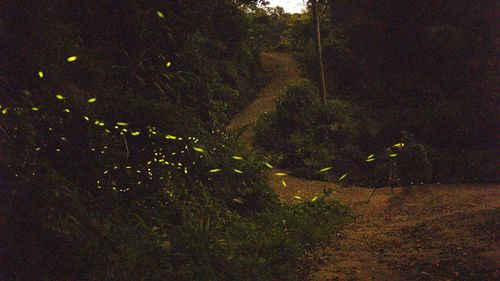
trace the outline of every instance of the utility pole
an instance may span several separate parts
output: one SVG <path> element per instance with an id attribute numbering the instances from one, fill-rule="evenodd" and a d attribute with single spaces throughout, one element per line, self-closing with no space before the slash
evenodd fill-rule
<path id="1" fill-rule="evenodd" d="M 321 82 L 320 92 L 322 96 L 322 105 L 324 110 L 326 107 L 326 89 L 325 76 L 323 62 L 322 53 L 321 38 L 320 25 L 317 0 L 310 0 L 312 11 L 313 23 L 315 31 L 315 41 L 316 55 L 318 62 L 319 66 L 320 84 Z"/>

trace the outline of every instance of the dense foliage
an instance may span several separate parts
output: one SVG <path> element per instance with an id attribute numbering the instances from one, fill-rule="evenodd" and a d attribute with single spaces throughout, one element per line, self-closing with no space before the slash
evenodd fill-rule
<path id="1" fill-rule="evenodd" d="M 341 205 L 326 203 L 322 198 L 294 206 L 281 205 L 267 185 L 262 174 L 263 165 L 258 155 L 242 153 L 234 138 L 225 134 L 220 126 L 251 98 L 259 81 L 257 55 L 262 45 L 250 36 L 252 20 L 244 8 L 256 1 L 188 1 L 39 1 L 27 3 L 7 1 L 0 4 L 1 19 L 0 128 L 0 248 L 0 280 L 268 280 L 295 274 L 294 264 L 304 245 L 324 238 L 345 220 L 347 212 Z"/>
<path id="2" fill-rule="evenodd" d="M 328 101 L 325 111 L 321 105 L 318 89 L 308 80 L 298 80 L 289 84 L 278 100 L 276 107 L 276 112 L 269 113 L 262 116 L 257 123 L 256 130 L 256 141 L 258 145 L 271 152 L 276 161 L 296 174 L 305 177 L 317 179 L 327 179 L 340 178 L 346 173 L 351 175 L 344 180 L 353 183 L 363 174 L 370 170 L 370 165 L 365 165 L 365 152 L 368 146 L 366 141 L 375 138 L 378 132 L 377 125 L 365 111 L 348 101 L 336 99 Z"/>
<path id="3" fill-rule="evenodd" d="M 434 1 L 430 2 L 408 1 L 351 1 L 331 0 L 320 7 L 323 41 L 323 49 L 329 98 L 345 99 L 366 109 L 380 126 L 380 136 L 366 141 L 370 144 L 365 153 L 382 153 L 385 148 L 399 141 L 402 130 L 411 131 L 426 148 L 434 168 L 434 181 L 498 181 L 496 170 L 497 142 L 495 131 L 498 118 L 496 104 L 498 89 L 495 74 L 496 61 L 494 1 Z M 313 43 L 314 33 L 311 27 L 310 13 L 291 16 L 289 28 L 286 33 L 306 76 L 317 83 L 318 72 Z"/>
<path id="4" fill-rule="evenodd" d="M 251 23 L 250 34 L 250 38 L 255 41 L 259 45 L 268 49 L 275 49 L 283 47 L 282 41 L 286 39 L 283 35 L 287 27 L 288 22 L 291 16 L 290 14 L 284 12 L 283 8 L 279 7 L 271 7 L 251 6 L 248 12 Z"/>

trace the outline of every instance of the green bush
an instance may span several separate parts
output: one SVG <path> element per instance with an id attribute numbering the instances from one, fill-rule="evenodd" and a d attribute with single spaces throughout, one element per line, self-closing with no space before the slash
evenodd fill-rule
<path id="1" fill-rule="evenodd" d="M 280 134 L 280 130 L 276 121 L 276 112 L 270 112 L 262 115 L 257 121 L 255 127 L 255 138 L 256 144 L 269 151 L 281 151 L 284 147 L 284 140 Z"/>
<path id="2" fill-rule="evenodd" d="M 284 94 L 279 97 L 276 106 L 276 120 L 280 130 L 286 136 L 290 136 L 294 131 L 306 129 L 312 125 L 320 112 L 320 101 L 317 88 L 308 80 L 297 80 L 292 82 L 284 89 Z"/>
<path id="3" fill-rule="evenodd" d="M 345 209 L 337 204 L 327 204 L 321 201 L 295 206 L 282 206 L 265 181 L 261 159 L 256 154 L 244 154 L 244 162 L 233 158 L 243 150 L 222 132 L 222 123 L 251 97 L 258 64 L 257 59 L 258 49 L 245 35 L 248 22 L 237 1 L 210 1 L 201 6 L 198 0 L 183 1 L 128 1 L 124 4 L 113 1 L 39 1 L 31 4 L 8 1 L 2 7 L 5 28 L 0 35 L 10 44 L 0 44 L 2 55 L 1 68 L 10 70 L 1 74 L 0 93 L 0 196 L 0 280 L 267 280 L 290 275 L 295 272 L 294 263 L 307 243 L 326 237 L 327 232 L 340 226 L 348 216 Z M 70 64 L 66 58 L 75 55 L 79 58 Z M 43 79 L 36 74 L 43 70 Z"/>
<path id="4" fill-rule="evenodd" d="M 374 147 L 368 144 L 373 142 L 379 132 L 378 126 L 368 113 L 361 108 L 347 101 L 338 99 L 328 100 L 324 111 L 321 107 L 318 90 L 308 80 L 300 80 L 290 83 L 276 105 L 276 113 L 266 114 L 259 119 L 256 125 L 256 143 L 270 152 L 282 153 L 284 157 L 279 164 L 289 169 L 294 174 L 313 179 L 329 179 L 333 176 L 337 177 L 350 172 L 350 182 L 366 182 L 373 181 L 367 174 L 372 170 L 364 164 L 365 158 Z M 319 170 L 330 166 L 334 167 L 333 172 L 325 173 Z"/>
<path id="5" fill-rule="evenodd" d="M 156 127 L 148 137 L 148 128 L 132 128 L 144 133 L 134 138 L 128 136 L 129 161 L 125 157 L 126 150 L 119 134 L 105 134 L 99 125 L 80 126 L 84 119 L 63 117 L 64 126 L 53 126 L 58 118 L 54 111 L 7 116 L 6 123 L 13 140 L 6 151 L 7 161 L 2 163 L 2 170 L 7 176 L 2 191 L 8 204 L 1 207 L 5 220 L 2 224 L 0 246 L 12 258 L 5 262 L 6 280 L 52 280 L 56 279 L 89 280 L 198 280 L 273 280 L 287 275 L 292 279 L 296 271 L 295 263 L 305 246 L 325 238 L 331 231 L 340 227 L 348 217 L 348 210 L 336 203 L 325 203 L 321 197 L 318 201 L 291 206 L 277 204 L 276 197 L 266 184 L 261 174 L 262 164 L 255 156 L 245 154 L 245 161 L 234 160 L 231 156 L 239 154 L 238 149 L 225 137 L 203 131 L 196 126 L 187 127 L 181 120 L 175 136 L 184 136 L 187 141 L 165 140 L 165 133 Z M 171 152 L 179 152 L 187 144 L 205 149 L 204 159 L 195 151 L 187 150 L 174 159 L 180 163 L 198 163 L 189 167 L 189 174 L 174 168 L 151 165 L 153 175 L 164 178 L 138 184 L 141 175 L 135 173 L 135 169 L 144 169 L 140 163 L 159 152 L 172 158 Z M 86 158 L 95 144 L 102 149 L 107 146 L 110 150 L 97 151 L 93 158 Z M 61 134 L 68 140 L 57 154 L 50 151 L 58 147 Z M 48 126 L 53 123 L 51 135 L 35 131 Z M 184 131 L 191 131 L 197 134 L 195 140 L 185 137 Z M 215 167 L 223 169 L 221 173 L 211 174 L 207 171 Z M 172 115 L 188 116 L 171 107 Z M 44 144 L 39 153 L 34 153 L 37 143 Z M 132 167 L 133 173 L 121 164 L 121 160 Z M 122 184 L 130 187 L 129 191 L 119 191 Z M 11 124 L 17 125 L 18 133 L 13 133 Z M 235 168 L 242 170 L 243 174 L 230 172 Z M 156 114 L 152 106 L 151 115 L 146 120 Z M 85 174 L 77 167 L 85 167 Z"/>
<path id="6" fill-rule="evenodd" d="M 327 89 L 337 97 L 361 106 L 377 117 L 381 132 L 371 150 L 383 152 L 383 145 L 398 142 L 402 130 L 410 131 L 418 137 L 419 141 L 433 148 L 432 165 L 441 167 L 433 172 L 436 181 L 474 181 L 481 182 L 488 178 L 492 179 L 490 170 L 497 162 L 489 156 L 496 150 L 497 113 L 498 87 L 495 65 L 496 57 L 496 47 L 491 38 L 495 37 L 496 18 L 489 12 L 494 6 L 493 0 L 482 3 L 470 0 L 462 3 L 448 2 L 442 5 L 428 7 L 421 2 L 378 1 L 369 7 L 346 1 L 329 6 L 330 14 L 321 21 L 322 34 L 328 34 L 322 39 L 323 55 Z M 314 50 L 314 33 L 310 28 L 311 12 L 293 16 L 286 34 L 292 45 L 296 59 L 305 77 L 319 84 L 317 72 L 317 60 Z M 415 19 L 412 23 L 400 29 L 394 27 L 394 22 L 404 21 L 417 10 L 427 10 L 426 14 Z M 422 36 L 417 39 L 413 34 L 417 28 Z M 470 153 L 474 156 L 463 156 Z"/>

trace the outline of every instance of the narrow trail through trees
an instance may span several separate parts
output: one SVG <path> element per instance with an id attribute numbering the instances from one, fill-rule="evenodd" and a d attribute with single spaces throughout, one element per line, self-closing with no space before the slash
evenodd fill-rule
<path id="1" fill-rule="evenodd" d="M 289 81 L 299 78 L 299 71 L 297 66 L 289 53 L 279 52 L 265 52 L 261 54 L 261 63 L 264 71 L 271 73 L 272 79 L 270 83 L 262 89 L 254 101 L 252 102 L 233 118 L 226 128 L 228 130 L 232 130 L 243 129 L 240 139 L 240 142 L 247 146 L 252 146 L 253 142 L 253 128 L 255 123 L 262 114 L 275 110 L 275 103 L 277 98 Z"/>
<path id="2" fill-rule="evenodd" d="M 500 185 L 422 185 L 403 189 L 398 187 L 393 194 L 389 188 L 380 188 L 368 204 L 367 201 L 372 189 L 355 187 L 341 187 L 333 183 L 309 180 L 286 176 L 287 188 L 281 184 L 281 178 L 272 177 L 269 173 L 269 183 L 284 202 L 296 202 L 295 195 L 299 195 L 306 200 L 323 193 L 323 189 L 332 189 L 332 199 L 337 200 L 351 207 L 356 215 L 356 219 L 341 232 L 332 235 L 331 240 L 307 252 L 301 262 L 304 268 L 305 280 L 500 280 Z M 265 69 L 273 72 L 273 81 L 263 89 L 256 99 L 231 121 L 227 128 L 229 130 L 244 129 L 240 141 L 251 148 L 254 122 L 265 112 L 273 110 L 276 98 L 289 80 L 299 78 L 298 68 L 289 54 L 278 52 L 262 53 L 262 62 Z"/>

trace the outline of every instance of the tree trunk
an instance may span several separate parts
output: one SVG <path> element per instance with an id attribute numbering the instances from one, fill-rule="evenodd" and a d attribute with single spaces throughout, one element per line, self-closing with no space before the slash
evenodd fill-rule
<path id="1" fill-rule="evenodd" d="M 324 69 L 323 65 L 322 52 L 321 41 L 320 24 L 319 17 L 317 0 L 310 0 L 312 11 L 313 20 L 313 24 L 315 29 L 315 40 L 316 56 L 318 61 L 319 67 L 320 82 L 321 84 L 320 91 L 322 98 L 322 105 L 324 109 L 326 105 L 326 87 Z"/>

